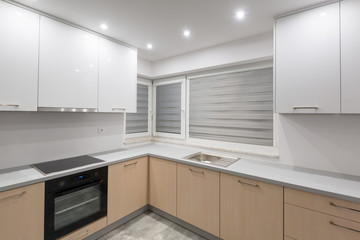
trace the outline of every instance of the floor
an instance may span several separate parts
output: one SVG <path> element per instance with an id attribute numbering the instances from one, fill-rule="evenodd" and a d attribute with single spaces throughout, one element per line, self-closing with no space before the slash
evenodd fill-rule
<path id="1" fill-rule="evenodd" d="M 206 239 L 166 219 L 154 213 L 149 211 L 140 215 L 123 225 L 109 233 L 98 239 L 99 240 L 206 240 Z"/>

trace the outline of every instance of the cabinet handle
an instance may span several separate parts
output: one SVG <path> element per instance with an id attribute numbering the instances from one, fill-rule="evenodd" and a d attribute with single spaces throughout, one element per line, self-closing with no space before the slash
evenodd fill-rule
<path id="1" fill-rule="evenodd" d="M 238 180 L 239 183 L 250 186 L 258 188 L 259 188 L 261 187 L 257 184 L 252 184 L 244 182 L 240 180 Z"/>
<path id="2" fill-rule="evenodd" d="M 74 238 L 72 239 L 75 240 L 79 239 L 79 238 L 84 236 L 88 234 L 89 232 L 89 230 L 86 230 L 85 232 Z"/>
<path id="3" fill-rule="evenodd" d="M 7 107 L 18 107 L 21 105 L 17 104 L 0 104 L 0 106 Z"/>
<path id="4" fill-rule="evenodd" d="M 25 193 L 26 195 L 26 191 L 24 191 L 18 194 L 6 197 L 5 197 L 1 199 L 0 200 L 1 201 L 13 198 L 20 197 L 22 197 Z"/>
<path id="5" fill-rule="evenodd" d="M 113 106 L 112 111 L 118 111 L 116 110 L 120 111 L 124 111 L 127 109 L 124 108 L 114 107 Z"/>
<path id="6" fill-rule="evenodd" d="M 139 162 L 135 162 L 133 163 L 125 164 L 124 167 L 131 166 L 131 165 L 135 165 Z"/>
<path id="7" fill-rule="evenodd" d="M 294 106 L 293 109 L 296 110 L 303 109 L 307 109 L 312 110 L 310 109 L 317 110 L 320 108 L 316 106 Z"/>
<path id="8" fill-rule="evenodd" d="M 334 207 L 345 209 L 357 212 L 360 212 L 360 210 L 356 209 L 343 206 L 337 205 L 335 203 L 331 202 L 329 204 Z"/>
<path id="9" fill-rule="evenodd" d="M 330 221 L 329 223 L 334 226 L 337 227 L 341 228 L 355 232 L 360 233 L 360 230 L 358 230 L 344 226 L 334 223 L 336 222 Z"/>
<path id="10" fill-rule="evenodd" d="M 192 172 L 199 173 L 203 175 L 205 175 L 205 172 L 201 171 L 194 170 L 190 168 L 189 167 L 189 171 Z"/>

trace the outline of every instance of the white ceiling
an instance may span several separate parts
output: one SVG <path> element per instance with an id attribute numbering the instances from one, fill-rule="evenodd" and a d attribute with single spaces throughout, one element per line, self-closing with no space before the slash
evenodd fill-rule
<path id="1" fill-rule="evenodd" d="M 20 3 L 79 25 L 127 43 L 139 49 L 139 56 L 145 60 L 154 61 L 207 47 L 266 32 L 272 31 L 274 16 L 326 1 L 328 0 L 15 0 Z M 235 18 L 235 12 L 242 8 L 246 13 L 245 19 L 240 21 Z M 185 29 L 190 29 L 192 34 L 189 39 L 184 38 L 181 32 Z M 106 23 L 110 28 L 104 31 L 98 27 L 102 23 Z M 151 51 L 146 49 L 147 43 L 152 43 L 154 47 Z"/>

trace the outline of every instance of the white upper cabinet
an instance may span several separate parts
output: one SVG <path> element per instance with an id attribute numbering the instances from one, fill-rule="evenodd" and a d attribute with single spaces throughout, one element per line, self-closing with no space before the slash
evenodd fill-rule
<path id="1" fill-rule="evenodd" d="M 85 31 L 79 29 L 42 16 L 40 22 L 40 55 L 39 78 L 39 107 L 84 108 L 97 108 L 98 98 L 98 37 Z"/>
<path id="2" fill-rule="evenodd" d="M 279 113 L 340 113 L 340 28 L 339 3 L 331 4 L 276 19 L 275 41 L 276 81 L 276 111 Z M 358 33 L 357 38 L 358 40 L 360 35 Z M 360 19 L 357 15 L 355 19 Z"/>
<path id="3" fill-rule="evenodd" d="M 0 33 L 1 31 L 0 43 L 0 111 L 37 111 L 37 106 L 38 71 L 38 56 L 39 34 L 39 15 L 4 2 L 0 0 Z"/>
<path id="4" fill-rule="evenodd" d="M 137 50 L 117 44 L 116 43 L 106 39 L 100 38 L 99 43 L 99 112 L 136 112 L 137 103 L 136 99 L 137 87 Z"/>
<path id="5" fill-rule="evenodd" d="M 342 62 L 341 80 L 342 88 L 341 86 L 342 104 L 342 113 L 360 113 L 360 69 L 359 65 L 360 61 L 360 0 L 345 0 L 341 2 L 341 64 Z"/>

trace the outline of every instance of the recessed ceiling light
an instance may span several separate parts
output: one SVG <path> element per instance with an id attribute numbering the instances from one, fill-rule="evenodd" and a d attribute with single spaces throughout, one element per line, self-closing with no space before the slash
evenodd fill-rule
<path id="1" fill-rule="evenodd" d="M 323 12 L 319 15 L 322 17 L 327 15 L 327 12 Z"/>
<path id="2" fill-rule="evenodd" d="M 108 29 L 108 26 L 106 24 L 102 24 L 101 23 L 100 28 L 104 30 Z"/>
<path id="3" fill-rule="evenodd" d="M 239 19 L 243 19 L 245 16 L 245 12 L 243 11 L 238 11 L 236 14 L 236 18 Z"/>
<path id="4" fill-rule="evenodd" d="M 183 34 L 185 37 L 189 37 L 191 34 L 192 33 L 188 30 L 185 30 L 183 33 Z"/>
<path id="5" fill-rule="evenodd" d="M 147 46 L 148 49 L 152 49 L 153 47 L 154 46 L 150 43 L 148 43 Z"/>

